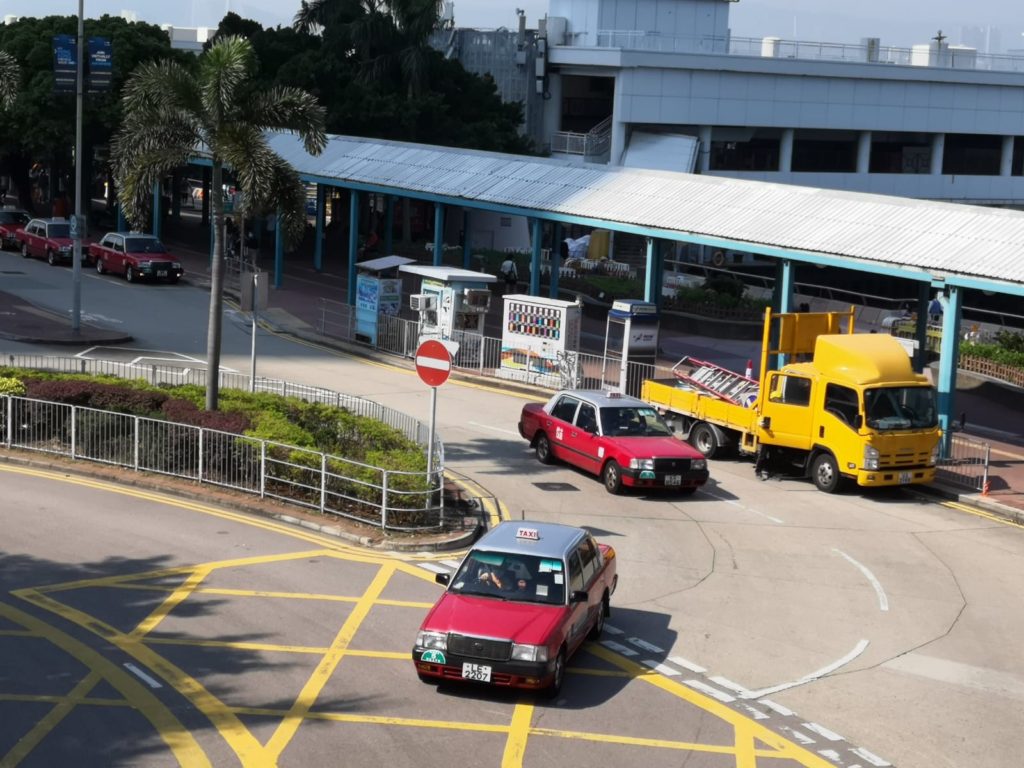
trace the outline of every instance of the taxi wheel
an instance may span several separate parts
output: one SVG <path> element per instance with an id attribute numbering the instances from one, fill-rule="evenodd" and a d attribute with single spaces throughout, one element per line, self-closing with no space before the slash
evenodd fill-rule
<path id="1" fill-rule="evenodd" d="M 51 266 L 56 266 L 57 260 L 55 253 L 51 250 L 47 250 L 47 263 Z"/>
<path id="2" fill-rule="evenodd" d="M 127 282 L 132 283 L 135 281 L 134 271 L 130 266 L 126 266 L 125 273 L 125 278 Z"/>
<path id="3" fill-rule="evenodd" d="M 21 247 L 21 254 L 23 258 L 29 258 L 30 256 L 27 244 L 23 243 Z"/>
<path id="4" fill-rule="evenodd" d="M 545 433 L 539 433 L 536 439 L 535 446 L 535 451 L 537 459 L 543 464 L 550 464 L 554 463 L 554 458 L 552 454 L 550 442 Z"/>
<path id="5" fill-rule="evenodd" d="M 558 696 L 561 691 L 564 680 L 565 666 L 565 653 L 564 649 L 560 649 L 555 661 L 555 666 L 551 682 L 545 690 L 544 693 L 547 698 L 554 698 Z"/>
<path id="6" fill-rule="evenodd" d="M 622 486 L 622 481 L 621 468 L 615 460 L 610 460 L 605 466 L 602 472 L 602 481 L 608 493 L 613 494 L 618 494 Z"/>
<path id="7" fill-rule="evenodd" d="M 598 617 L 588 636 L 589 640 L 596 641 L 600 639 L 604 629 L 605 620 L 609 610 L 609 598 L 605 592 L 598 610 Z"/>
<path id="8" fill-rule="evenodd" d="M 104 265 L 102 259 L 97 258 L 95 265 L 96 272 L 101 275 L 105 273 Z"/>

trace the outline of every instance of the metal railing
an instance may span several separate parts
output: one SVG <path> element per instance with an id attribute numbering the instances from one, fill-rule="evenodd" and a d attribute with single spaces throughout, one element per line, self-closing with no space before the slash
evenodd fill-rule
<path id="1" fill-rule="evenodd" d="M 188 480 L 225 487 L 392 530 L 437 529 L 456 522 L 445 518 L 443 486 L 444 446 L 439 437 L 435 439 L 435 469 L 433 473 L 392 470 L 309 449 L 193 426 L 84 407 L 6 395 L 0 397 L 0 439 L 7 448 L 36 451 L 178 477 Z M 206 369 L 133 364 L 78 358 L 8 355 L 3 364 L 16 368 L 96 375 L 103 374 L 150 382 L 205 385 Z M 367 399 L 278 380 L 257 378 L 255 390 L 327 404 L 385 423 L 426 448 L 429 431 L 427 426 L 407 415 Z M 221 387 L 248 390 L 249 376 L 221 371 Z"/>
<path id="2" fill-rule="evenodd" d="M 989 477 L 990 444 L 961 434 L 955 433 L 950 436 L 949 455 L 939 460 L 936 473 L 938 479 L 986 494 Z"/>
<path id="3" fill-rule="evenodd" d="M 550 150 L 554 153 L 580 155 L 586 158 L 593 158 L 600 157 L 609 151 L 611 142 L 611 116 L 603 120 L 586 133 L 559 131 L 552 134 Z"/>

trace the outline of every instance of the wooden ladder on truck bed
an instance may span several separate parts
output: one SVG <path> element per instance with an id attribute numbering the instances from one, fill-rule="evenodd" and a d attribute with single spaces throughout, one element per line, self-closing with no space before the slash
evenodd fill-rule
<path id="1" fill-rule="evenodd" d="M 752 404 L 757 396 L 759 388 L 758 381 L 712 363 L 687 356 L 674 366 L 672 370 L 677 379 L 728 402 L 748 406 Z"/>

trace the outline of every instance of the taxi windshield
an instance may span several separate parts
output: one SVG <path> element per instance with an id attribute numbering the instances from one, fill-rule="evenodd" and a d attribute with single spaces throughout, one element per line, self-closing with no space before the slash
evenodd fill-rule
<path id="1" fill-rule="evenodd" d="M 933 428 L 937 423 L 937 414 L 934 391 L 930 386 L 917 387 L 888 387 L 867 389 L 864 394 L 864 402 L 867 426 L 880 431 L 908 429 Z"/>
<path id="2" fill-rule="evenodd" d="M 602 407 L 600 411 L 602 434 L 613 437 L 632 436 L 652 437 L 673 436 L 672 430 L 653 408 L 649 407 L 625 406 L 617 407 Z"/>
<path id="3" fill-rule="evenodd" d="M 450 581 L 449 591 L 459 594 L 491 597 L 508 601 L 557 605 L 565 605 L 565 574 L 562 560 L 526 554 L 473 550 L 467 557 L 458 571 Z"/>

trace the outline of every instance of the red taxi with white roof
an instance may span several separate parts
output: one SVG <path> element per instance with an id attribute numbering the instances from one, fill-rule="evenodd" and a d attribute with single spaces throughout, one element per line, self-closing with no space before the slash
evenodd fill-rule
<path id="1" fill-rule="evenodd" d="M 425 682 L 472 681 L 500 686 L 541 690 L 551 697 L 560 693 L 567 662 L 587 638 L 596 639 L 601 635 L 617 583 L 616 560 L 613 548 L 596 542 L 587 530 L 565 525 L 535 522 L 503 522 L 481 538 L 469 552 L 454 575 L 439 573 L 435 579 L 448 587 L 425 618 L 416 637 L 412 655 L 418 676 Z"/>
<path id="2" fill-rule="evenodd" d="M 18 244 L 16 233 L 24 228 L 31 218 L 28 212 L 10 207 L 2 207 L 0 211 L 0 249 L 16 248 Z"/>
<path id="3" fill-rule="evenodd" d="M 23 257 L 45 258 L 51 266 L 64 262 L 71 263 L 73 259 L 74 242 L 71 237 L 69 220 L 61 218 L 34 218 L 25 224 L 24 228 L 15 233 Z M 82 262 L 86 261 L 86 252 L 83 247 Z"/>
<path id="4" fill-rule="evenodd" d="M 707 460 L 699 451 L 675 437 L 673 431 L 652 406 L 644 401 L 617 393 L 588 390 L 569 390 L 556 393 L 546 404 L 528 403 L 523 407 L 519 424 L 520 435 L 530 441 L 539 461 L 545 464 L 561 461 L 600 477 L 607 491 L 616 495 L 623 487 L 671 490 L 681 494 L 691 494 L 708 480 Z"/>

